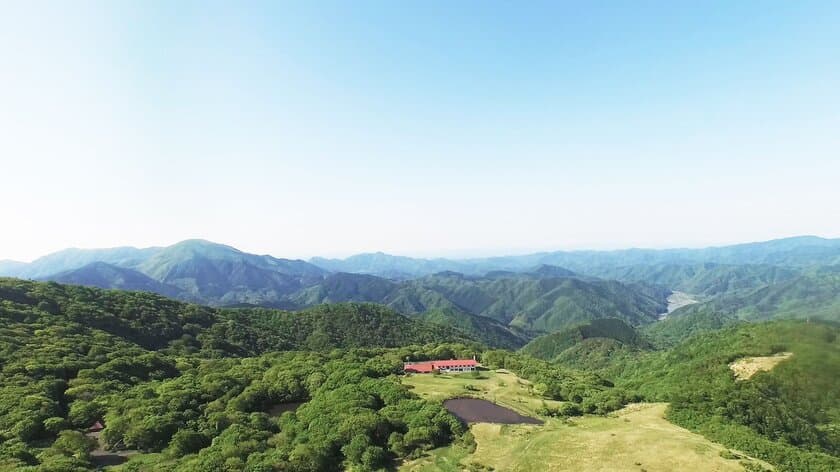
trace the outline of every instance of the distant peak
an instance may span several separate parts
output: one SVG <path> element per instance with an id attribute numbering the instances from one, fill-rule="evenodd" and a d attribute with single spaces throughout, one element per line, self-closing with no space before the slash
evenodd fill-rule
<path id="1" fill-rule="evenodd" d="M 557 277 L 567 277 L 576 275 L 576 273 L 566 268 L 554 265 L 546 264 L 541 264 L 530 271 L 530 273 L 540 275 L 550 276 Z"/>
<path id="2" fill-rule="evenodd" d="M 188 239 L 179 242 L 168 247 L 167 249 L 192 249 L 197 250 L 218 249 L 240 253 L 241 251 L 231 246 L 202 239 Z"/>

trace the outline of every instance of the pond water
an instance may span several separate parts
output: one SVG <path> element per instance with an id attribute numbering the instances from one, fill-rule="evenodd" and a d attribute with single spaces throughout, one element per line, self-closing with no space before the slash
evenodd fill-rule
<path id="1" fill-rule="evenodd" d="M 477 422 L 509 424 L 544 424 L 541 420 L 535 418 L 524 416 L 510 409 L 498 405 L 486 400 L 470 398 L 459 398 L 444 401 L 444 406 L 447 410 L 466 423 L 473 423 Z"/>

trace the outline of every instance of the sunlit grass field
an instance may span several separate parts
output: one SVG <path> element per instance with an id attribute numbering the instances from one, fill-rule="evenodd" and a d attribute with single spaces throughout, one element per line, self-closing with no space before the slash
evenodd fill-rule
<path id="1" fill-rule="evenodd" d="M 533 416 L 537 416 L 537 412 L 543 403 L 553 407 L 564 403 L 544 399 L 532 393 L 530 383 L 505 370 L 498 371 L 480 371 L 480 378 L 475 378 L 471 373 L 447 375 L 442 375 L 419 374 L 408 376 L 403 379 L 403 384 L 411 386 L 415 392 L 423 398 L 432 400 L 437 399 L 442 400 L 459 397 L 471 397 L 485 399 L 514 410 L 522 414 Z"/>
<path id="2" fill-rule="evenodd" d="M 404 464 L 401 470 L 416 472 L 479 470 L 513 471 L 689 471 L 744 471 L 746 463 L 759 464 L 767 469 L 772 469 L 768 464 L 744 457 L 729 459 L 726 448 L 668 422 L 664 417 L 667 403 L 631 405 L 607 417 L 589 416 L 566 420 L 540 417 L 547 422 L 543 425 L 503 425 L 479 423 L 470 426 L 478 447 L 473 454 L 458 446 L 436 449 L 420 459 Z M 443 399 L 466 395 L 487 399 L 535 417 L 543 400 L 531 393 L 528 382 L 509 372 L 482 372 L 485 378 L 475 379 L 467 374 L 447 376 L 415 375 L 405 379 L 403 383 L 413 386 L 415 391 L 424 398 Z"/>

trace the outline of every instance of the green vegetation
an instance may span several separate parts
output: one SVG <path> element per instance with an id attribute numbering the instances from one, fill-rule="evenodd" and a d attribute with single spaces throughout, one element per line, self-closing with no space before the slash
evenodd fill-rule
<path id="1" fill-rule="evenodd" d="M 840 271 L 821 270 L 816 273 L 805 275 L 783 282 L 769 285 L 745 292 L 726 294 L 702 304 L 689 306 L 676 311 L 676 315 L 692 314 L 702 311 L 711 312 L 737 319 L 751 321 L 786 318 L 817 319 L 840 321 Z"/>
<path id="2" fill-rule="evenodd" d="M 706 262 L 696 263 L 641 264 L 629 266 L 605 267 L 594 270 L 592 274 L 604 278 L 613 279 L 630 282 L 635 281 L 662 286 L 703 297 L 708 297 L 726 293 L 731 293 L 749 290 L 791 280 L 800 275 L 798 269 L 765 264 L 747 264 L 735 265 Z"/>
<path id="3" fill-rule="evenodd" d="M 579 344 L 584 341 L 593 339 L 612 340 L 619 344 L 633 348 L 646 349 L 650 347 L 648 342 L 631 326 L 619 319 L 598 319 L 591 322 L 539 337 L 533 340 L 521 349 L 523 353 L 545 360 L 555 359 L 565 351 Z"/>
<path id="4" fill-rule="evenodd" d="M 110 450 L 140 450 L 121 470 L 271 470 L 278 463 L 288 464 L 288 470 L 371 470 L 450 442 L 464 432 L 463 426 L 438 404 L 425 402 L 401 385 L 395 374 L 401 370 L 402 359 L 460 355 L 475 351 L 475 346 L 438 344 L 391 349 L 353 349 L 348 347 L 398 344 L 407 339 L 440 339 L 447 330 L 408 320 L 382 307 L 353 304 L 318 307 L 301 314 L 248 310 L 218 310 L 183 304 L 145 293 L 112 291 L 1 279 L 0 292 L 0 470 L 90 471 L 94 465 L 91 451 L 98 445 L 82 432 L 97 420 L 104 420 L 103 445 Z M 302 407 L 275 418 L 267 413 L 274 405 L 305 401 Z M 288 346 L 318 348 L 320 352 L 268 353 Z M 325 351 L 333 346 L 346 349 Z"/>
<path id="5" fill-rule="evenodd" d="M 782 470 L 797 470 L 827 471 L 840 469 L 840 397 L 832 393 L 840 390 L 840 328 L 828 324 L 788 321 L 740 325 L 694 337 L 670 350 L 653 353 L 628 361 L 620 360 L 603 372 L 626 390 L 637 392 L 648 401 L 671 401 L 668 418 L 676 423 L 730 447 L 736 448 L 772 463 Z M 736 381 L 728 364 L 745 357 L 767 356 L 782 352 L 793 352 L 792 356 L 766 372 L 759 372 L 748 380 Z"/>
<path id="6" fill-rule="evenodd" d="M 470 442 L 463 426 L 438 403 L 426 401 L 400 382 L 402 361 L 462 357 L 481 352 L 478 344 L 444 344 L 440 341 L 470 341 L 451 328 L 409 320 L 382 306 L 351 303 L 319 306 L 299 313 L 262 309 L 220 310 L 172 301 L 149 293 L 116 291 L 0 278 L 0 469 L 67 471 L 90 470 L 103 449 L 139 452 L 119 467 L 121 471 L 266 470 L 283 463 L 291 470 L 374 470 L 458 440 Z M 579 403 L 590 412 L 620 408 L 608 382 L 598 376 L 566 369 L 507 351 L 485 352 L 486 363 L 519 371 L 530 382 L 510 376 L 511 386 L 531 392 L 530 410 L 560 415 L 559 400 Z M 479 372 L 462 376 L 478 384 L 489 382 L 504 392 L 505 378 Z M 99 441 L 86 437 L 84 430 L 98 420 L 106 424 Z M 282 404 L 304 404 L 279 416 L 268 414 Z M 384 350 L 379 346 L 404 346 Z"/>
<path id="7" fill-rule="evenodd" d="M 667 291 L 639 285 L 629 286 L 614 281 L 588 280 L 571 277 L 544 278 L 524 276 L 496 278 L 470 277 L 455 273 L 444 273 L 407 282 L 385 301 L 388 305 L 403 313 L 422 312 L 435 309 L 455 309 L 491 318 L 507 325 L 530 330 L 552 331 L 600 318 L 609 317 L 619 318 L 633 325 L 645 324 L 655 321 L 658 314 L 665 311 Z"/>
<path id="8" fill-rule="evenodd" d="M 118 336 L 147 349 L 165 349 L 169 352 L 188 354 L 199 352 L 208 357 L 231 355 L 244 356 L 279 350 L 302 349 L 323 350 L 346 347 L 392 347 L 418 343 L 441 342 L 472 342 L 471 338 L 456 330 L 408 319 L 380 305 L 351 303 L 321 306 L 299 312 L 288 312 L 264 309 L 216 309 L 177 302 L 151 293 L 114 291 L 47 283 L 37 283 L 11 279 L 0 279 L 0 299 L 16 302 L 18 309 L 39 311 L 18 316 L 23 320 L 37 319 L 44 323 L 70 322 Z"/>
<path id="9" fill-rule="evenodd" d="M 489 346 L 507 349 L 516 349 L 522 347 L 530 337 L 529 332 L 506 326 L 495 320 L 453 309 L 435 309 L 412 316 L 413 318 L 440 325 L 454 327 Z"/>
<path id="10" fill-rule="evenodd" d="M 726 326 L 732 325 L 738 322 L 735 318 L 702 308 L 698 309 L 692 306 L 678 310 L 659 322 L 645 326 L 641 330 L 654 344 L 660 347 L 671 347 L 696 335 L 718 330 Z"/>
<path id="11" fill-rule="evenodd" d="M 322 269 L 303 261 L 282 259 L 245 253 L 228 246 L 200 240 L 187 240 L 166 248 L 152 248 L 144 250 L 125 248 L 110 250 L 70 250 L 40 259 L 27 266 L 11 271 L 11 275 L 30 276 L 62 282 L 107 288 L 150 291 L 187 301 L 224 305 L 241 304 L 292 307 L 284 298 L 288 295 L 321 282 L 327 273 Z"/>
<path id="12" fill-rule="evenodd" d="M 459 444 L 432 450 L 417 459 L 405 463 L 400 469 L 407 472 L 451 472 L 467 470 L 546 471 L 576 470 L 657 471 L 685 470 L 742 471 L 745 463 L 756 470 L 770 470 L 769 465 L 741 453 L 731 451 L 702 437 L 670 423 L 663 418 L 667 404 L 634 404 L 611 415 L 557 419 L 547 418 L 544 426 L 481 424 L 471 424 L 470 433 L 476 444 Z M 539 414 L 538 400 L 534 398 L 528 382 L 509 373 L 498 373 L 483 383 L 457 376 L 414 376 L 406 380 L 420 395 L 441 398 L 462 395 L 458 385 L 478 385 L 479 392 L 476 396 L 492 400 L 526 414 Z M 498 386 L 498 379 L 504 379 L 504 386 Z M 727 452 L 732 458 L 724 457 Z"/>
<path id="13" fill-rule="evenodd" d="M 660 469 L 671 453 L 690 466 L 703 460 L 723 471 L 743 466 L 756 471 L 767 466 L 749 457 L 761 458 L 781 470 L 840 471 L 840 397 L 832 393 L 840 391 L 840 327 L 827 322 L 777 321 L 751 324 L 738 321 L 743 309 L 721 314 L 711 302 L 680 309 L 640 332 L 621 319 L 598 319 L 535 339 L 520 352 L 487 348 L 475 339 L 512 349 L 519 346 L 526 335 L 499 322 L 458 309 L 438 309 L 408 318 L 382 305 L 351 302 L 316 306 L 296 312 L 257 308 L 218 309 L 178 302 L 151 293 L 110 290 L 0 278 L 0 470 L 82 471 L 94 468 L 104 453 L 132 455 L 117 471 L 373 470 L 397 466 L 453 470 L 462 467 L 508 470 L 586 468 L 599 459 L 617 470 Z M 573 277 L 497 275 L 479 278 L 443 274 L 405 284 L 441 284 L 424 292 L 431 299 L 479 301 L 490 288 L 538 287 L 559 301 L 570 287 L 586 292 L 602 283 Z M 543 426 L 465 427 L 442 407 L 443 399 L 464 396 L 483 398 L 548 422 Z M 458 375 L 400 375 L 403 361 L 470 357 L 477 354 L 488 371 Z M 818 304 L 833 288 L 834 271 L 822 269 L 805 276 L 823 281 L 807 291 L 792 280 L 783 292 Z M 677 427 L 663 421 L 664 404 L 645 414 L 625 409 L 614 418 L 602 418 L 639 401 L 671 404 L 665 414 Z M 793 354 L 771 358 L 736 381 L 731 366 L 781 353 Z M 797 306 L 765 292 L 755 309 Z M 617 284 L 637 296 L 653 300 L 659 288 Z M 97 420 L 106 426 L 98 439 L 84 433 Z M 511 463 L 527 447 L 539 453 Z M 763 291 L 738 292 L 739 301 Z M 661 442 L 660 456 L 645 446 Z M 489 297 L 487 308 L 503 299 Z"/>
<path id="14" fill-rule="evenodd" d="M 566 403 L 549 399 L 535 390 L 533 383 L 505 370 L 494 371 L 482 372 L 480 379 L 469 374 L 435 375 L 429 375 L 419 374 L 406 376 L 403 380 L 403 384 L 410 387 L 414 393 L 425 399 L 440 401 L 452 398 L 468 397 L 488 400 L 511 409 L 528 416 L 538 416 L 547 408 L 558 408 Z"/>

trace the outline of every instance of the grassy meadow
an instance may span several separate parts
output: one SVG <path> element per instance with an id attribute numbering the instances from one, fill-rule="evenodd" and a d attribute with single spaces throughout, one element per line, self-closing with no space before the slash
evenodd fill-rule
<path id="1" fill-rule="evenodd" d="M 768 464 L 732 452 L 664 419 L 666 403 L 634 404 L 606 417 L 592 416 L 564 419 L 540 417 L 537 412 L 543 401 L 531 392 L 528 382 L 506 371 L 480 373 L 483 378 L 477 379 L 468 374 L 454 375 L 415 375 L 405 378 L 403 382 L 424 398 L 442 400 L 463 395 L 490 400 L 524 414 L 539 417 L 547 422 L 543 425 L 505 425 L 477 423 L 470 426 L 477 445 L 473 453 L 458 445 L 433 450 L 419 459 L 405 463 L 400 470 L 407 472 L 449 472 L 468 470 L 525 471 L 667 471 L 680 470 L 729 471 L 772 469 Z M 561 403 L 547 401 L 548 405 Z"/>
<path id="2" fill-rule="evenodd" d="M 537 417 L 539 408 L 545 403 L 550 406 L 557 406 L 564 402 L 546 400 L 536 395 L 531 392 L 531 382 L 505 370 L 497 371 L 480 371 L 477 377 L 470 373 L 449 375 L 445 374 L 438 375 L 418 374 L 408 376 L 403 379 L 402 384 L 412 387 L 413 391 L 425 399 L 434 400 L 442 400 L 459 397 L 469 397 L 485 399 L 514 410 L 522 414 Z"/>

